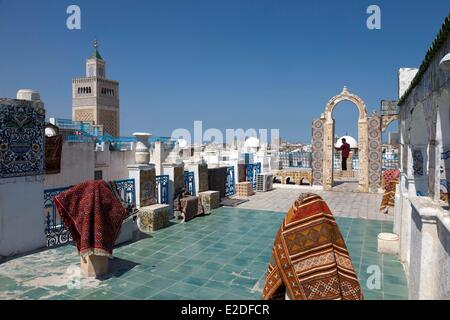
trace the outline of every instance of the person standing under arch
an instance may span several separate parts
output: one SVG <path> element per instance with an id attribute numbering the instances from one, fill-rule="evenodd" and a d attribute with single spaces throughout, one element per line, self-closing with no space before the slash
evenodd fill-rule
<path id="1" fill-rule="evenodd" d="M 335 148 L 337 151 L 341 151 L 342 155 L 342 171 L 347 171 L 347 159 L 349 158 L 350 152 L 350 145 L 347 143 L 345 138 L 344 138 L 340 141 L 342 141 L 342 146 L 338 148 L 337 147 Z"/>

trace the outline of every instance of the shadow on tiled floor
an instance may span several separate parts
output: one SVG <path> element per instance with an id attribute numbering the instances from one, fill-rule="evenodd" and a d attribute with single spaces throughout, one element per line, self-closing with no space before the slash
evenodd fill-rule
<path id="1" fill-rule="evenodd" d="M 115 249 L 114 254 L 116 259 L 112 261 L 112 274 L 102 281 L 82 279 L 79 285 L 73 269 L 66 269 L 71 265 L 76 268 L 79 259 L 71 245 L 12 260 L 0 266 L 0 299 L 202 299 L 260 299 L 266 267 L 271 254 L 273 240 L 285 213 L 229 208 L 220 208 L 209 216 L 196 219 L 185 224 L 177 224 L 154 233 L 148 238 Z M 346 239 L 348 247 L 367 299 L 405 299 L 407 295 L 406 281 L 401 264 L 394 257 L 377 254 L 377 234 L 383 231 L 392 231 L 392 222 L 373 221 L 338 217 L 337 220 Z M 367 288 L 367 280 L 372 283 L 370 276 L 373 268 L 378 268 L 382 273 L 379 290 Z"/>

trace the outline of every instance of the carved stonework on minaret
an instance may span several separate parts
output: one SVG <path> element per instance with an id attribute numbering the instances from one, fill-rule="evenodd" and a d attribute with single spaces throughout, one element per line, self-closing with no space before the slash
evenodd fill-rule
<path id="1" fill-rule="evenodd" d="M 81 121 L 103 126 L 104 133 L 114 136 L 120 136 L 120 111 L 119 88 L 119 82 L 106 79 L 106 63 L 103 59 L 98 50 L 98 40 L 94 40 L 94 51 L 90 58 L 86 59 L 86 77 L 82 78 L 76 78 L 72 80 L 72 119 L 75 121 Z"/>

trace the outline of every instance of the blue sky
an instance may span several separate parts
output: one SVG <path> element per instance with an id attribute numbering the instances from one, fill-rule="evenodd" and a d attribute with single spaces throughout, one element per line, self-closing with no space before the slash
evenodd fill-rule
<path id="1" fill-rule="evenodd" d="M 379 109 L 380 99 L 397 99 L 397 69 L 404 66 L 411 67 L 418 66 L 450 9 L 448 0 L 410 1 L 369 1 L 359 0 L 323 1 L 225 0 L 85 1 L 38 1 L 0 0 L 0 97 L 14 97 L 18 88 L 31 88 L 39 90 L 46 106 L 48 116 L 71 118 L 71 78 L 84 75 L 84 61 L 92 52 L 92 40 L 98 36 L 102 56 L 107 62 L 107 77 L 120 81 L 122 136 L 137 131 L 147 131 L 157 135 L 170 135 L 174 128 L 192 129 L 194 120 L 203 120 L 203 128 L 280 128 L 282 137 L 292 141 L 310 141 L 311 121 L 322 113 L 328 100 L 340 91 L 344 85 L 364 99 L 369 110 Z M 357 108 L 349 104 L 344 104 L 336 109 L 336 133 L 356 135 Z M 77 3 L 82 9 L 82 30 L 70 32 L 66 27 L 66 7 Z M 371 31 L 366 28 L 366 9 L 371 3 L 381 6 L 382 29 Z"/>

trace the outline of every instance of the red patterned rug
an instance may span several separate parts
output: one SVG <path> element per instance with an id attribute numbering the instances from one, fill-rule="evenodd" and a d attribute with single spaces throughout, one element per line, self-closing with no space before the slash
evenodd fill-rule
<path id="1" fill-rule="evenodd" d="M 61 159 L 62 153 L 63 137 L 60 135 L 50 137 L 45 137 L 45 174 L 56 174 L 60 173 L 61 169 Z"/>
<path id="2" fill-rule="evenodd" d="M 55 204 L 66 227 L 70 232 L 80 254 L 83 257 L 93 254 L 97 255 L 110 256 L 112 255 L 113 248 L 122 224 L 128 213 L 127 208 L 124 207 L 105 181 L 89 181 L 80 184 L 60 194 L 54 198 Z"/>
<path id="3" fill-rule="evenodd" d="M 386 170 L 383 174 L 383 180 L 384 192 L 380 209 L 381 212 L 387 214 L 390 207 L 395 207 L 395 194 L 397 185 L 399 182 L 400 174 L 400 170 Z"/>
<path id="4" fill-rule="evenodd" d="M 336 222 L 329 208 L 320 196 L 313 194 L 302 194 L 287 214 L 276 236 L 273 249 L 272 258 L 268 266 L 263 296 L 264 300 L 280 300 L 285 299 L 286 293 L 290 300 L 363 300 L 363 295 L 343 238 Z"/>

